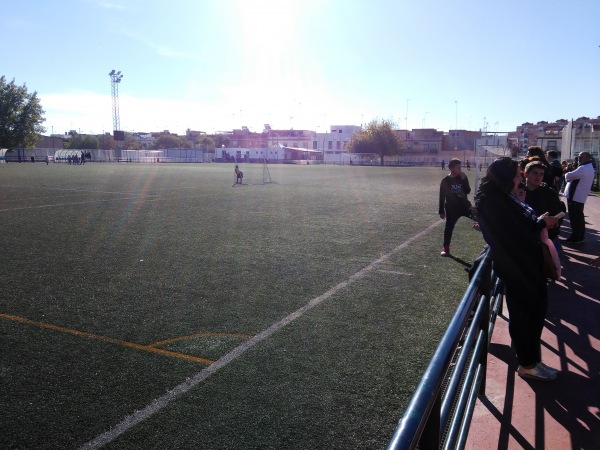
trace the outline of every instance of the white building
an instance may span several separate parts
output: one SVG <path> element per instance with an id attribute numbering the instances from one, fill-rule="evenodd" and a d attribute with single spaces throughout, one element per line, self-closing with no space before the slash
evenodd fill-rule
<path id="1" fill-rule="evenodd" d="M 357 163 L 359 156 L 350 154 L 346 152 L 346 148 L 351 139 L 352 135 L 362 130 L 361 126 L 351 125 L 330 125 L 330 132 L 322 133 L 315 133 L 312 146 L 313 150 L 321 151 L 322 159 L 325 163 L 344 164 L 348 164 L 354 159 Z"/>

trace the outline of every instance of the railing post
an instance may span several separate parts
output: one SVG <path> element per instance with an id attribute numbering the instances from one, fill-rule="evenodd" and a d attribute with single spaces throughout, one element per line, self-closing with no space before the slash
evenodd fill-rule
<path id="1" fill-rule="evenodd" d="M 487 360 L 489 349 L 489 332 L 490 310 L 490 302 L 494 302 L 494 297 L 492 294 L 493 286 L 490 286 L 490 292 L 488 292 L 483 300 L 483 313 L 478 326 L 483 334 L 483 341 L 486 349 L 480 353 L 479 359 L 479 363 L 481 367 L 481 372 L 482 374 L 481 381 L 478 392 L 479 395 L 484 395 L 486 386 Z M 486 276 L 491 276 L 489 272 Z"/>
<path id="2" fill-rule="evenodd" d="M 441 401 L 441 389 L 436 396 L 428 419 L 421 435 L 419 442 L 419 450 L 438 450 L 440 446 L 440 433 Z"/>

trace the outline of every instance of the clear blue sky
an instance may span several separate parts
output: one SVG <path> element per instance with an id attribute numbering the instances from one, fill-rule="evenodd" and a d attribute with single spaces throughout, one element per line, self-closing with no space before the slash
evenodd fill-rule
<path id="1" fill-rule="evenodd" d="M 165 129 L 182 134 L 188 128 L 212 133 L 247 126 L 253 131 L 261 131 L 265 122 L 278 129 L 309 129 L 322 132 L 331 125 L 359 125 L 374 119 L 392 119 L 402 128 L 428 127 L 446 131 L 454 128 L 478 130 L 487 122 L 490 131 L 509 131 L 524 122 L 600 116 L 600 1 L 594 0 L 318 0 L 105 0 L 0 0 L 0 27 L 4 39 L 0 51 L 0 74 L 38 93 L 44 107 L 47 130 L 62 133 L 72 128 L 86 134 L 112 130 L 111 82 L 108 74 L 113 68 L 125 74 L 119 88 L 121 129 L 129 131 L 156 131 Z"/>

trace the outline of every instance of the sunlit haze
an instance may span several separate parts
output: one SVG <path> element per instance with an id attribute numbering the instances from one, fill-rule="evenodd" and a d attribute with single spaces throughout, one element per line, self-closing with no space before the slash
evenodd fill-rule
<path id="1" fill-rule="evenodd" d="M 118 70 L 124 75 L 119 87 L 120 128 L 127 131 L 169 131 L 181 134 L 188 128 L 210 133 L 244 127 L 260 132 L 266 122 L 274 129 L 305 129 L 324 132 L 331 125 L 359 125 L 375 119 L 391 119 L 399 128 L 482 129 L 508 131 L 525 122 L 600 116 L 600 91 L 594 87 L 600 74 L 600 2 L 593 0 L 554 1 L 426 0 L 187 0 L 135 0 L 3 1 L 0 22 L 5 44 L 0 47 L 1 75 L 38 93 L 45 111 L 47 133 L 63 133 L 72 129 L 82 133 L 101 133 L 113 129 L 110 70 Z"/>

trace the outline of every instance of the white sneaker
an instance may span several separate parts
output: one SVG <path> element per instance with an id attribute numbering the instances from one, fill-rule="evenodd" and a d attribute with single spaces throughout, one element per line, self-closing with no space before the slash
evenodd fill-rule
<path id="1" fill-rule="evenodd" d="M 532 368 L 526 369 L 519 365 L 517 372 L 520 377 L 525 378 L 529 378 L 538 380 L 543 381 L 553 381 L 557 379 L 557 372 L 550 371 L 543 363 L 539 363 Z"/>

